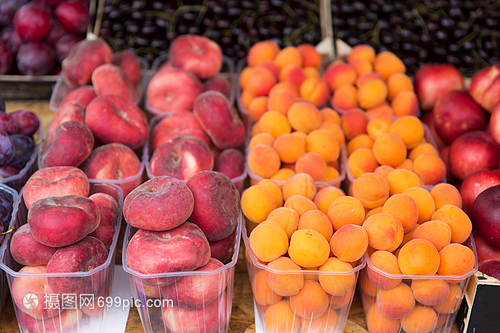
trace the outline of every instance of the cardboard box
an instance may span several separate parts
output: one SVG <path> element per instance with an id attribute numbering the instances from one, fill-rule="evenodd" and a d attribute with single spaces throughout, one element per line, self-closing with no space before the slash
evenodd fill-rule
<path id="1" fill-rule="evenodd" d="M 469 279 L 469 283 L 466 289 L 465 295 L 458 313 L 456 321 L 458 329 L 460 333 L 486 333 L 499 332 L 500 322 L 500 281 L 496 279 L 479 272 Z"/>

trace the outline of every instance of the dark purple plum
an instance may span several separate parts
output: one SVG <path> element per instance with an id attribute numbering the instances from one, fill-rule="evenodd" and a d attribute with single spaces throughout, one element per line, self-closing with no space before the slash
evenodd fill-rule
<path id="1" fill-rule="evenodd" d="M 0 34 L 0 42 L 4 44 L 9 50 L 11 54 L 15 57 L 19 49 L 24 42 L 18 34 L 14 29 L 9 27 L 10 28 L 4 28 Z"/>
<path id="2" fill-rule="evenodd" d="M 4 165 L 0 166 L 0 179 L 2 179 L 14 176 L 18 174 L 23 169 L 20 167 L 15 165 L 9 164 Z"/>
<path id="3" fill-rule="evenodd" d="M 3 165 L 7 163 L 12 157 L 14 153 L 14 144 L 10 137 L 7 133 L 2 130 L 0 130 L 0 164 Z"/>
<path id="4" fill-rule="evenodd" d="M 9 135 L 15 134 L 18 133 L 18 125 L 16 121 L 10 114 L 4 113 L 0 113 L 0 130 L 4 131 L 5 132 Z"/>
<path id="5" fill-rule="evenodd" d="M 44 43 L 31 42 L 23 45 L 19 50 L 17 57 L 18 68 L 21 74 L 26 75 L 44 75 L 49 74 L 53 71 L 55 64 L 55 55 L 53 49 L 48 44 Z"/>
<path id="6" fill-rule="evenodd" d="M 23 5 L 21 8 L 19 8 L 14 17 L 14 26 L 16 31 L 23 40 L 34 42 L 43 40 L 49 33 L 51 28 L 51 12 L 49 8 L 43 4 L 34 2 Z"/>
<path id="7" fill-rule="evenodd" d="M 18 126 L 18 130 L 17 133 L 22 134 L 29 136 L 33 136 L 38 130 L 40 125 L 40 122 L 37 116 L 32 112 L 28 110 L 18 110 L 9 114 L 16 122 Z"/>
<path id="8" fill-rule="evenodd" d="M 8 25 L 12 24 L 16 11 L 23 5 L 27 3 L 30 0 L 3 0 L 1 1 L 0 2 L 0 24 L 4 26 L 8 26 Z"/>
<path id="9" fill-rule="evenodd" d="M 51 24 L 53 26 L 52 27 L 48 35 L 45 40 L 45 41 L 53 46 L 55 46 L 58 41 L 64 36 L 70 34 L 57 20 L 53 20 Z"/>
<path id="10" fill-rule="evenodd" d="M 80 1 L 71 0 L 60 3 L 57 7 L 54 12 L 55 16 L 65 29 L 71 32 L 76 33 L 84 33 L 87 29 L 90 19 L 88 7 Z"/>
<path id="11" fill-rule="evenodd" d="M 35 149 L 35 145 L 34 141 L 31 137 L 21 134 L 14 134 L 10 136 L 10 137 L 13 142 L 14 146 L 14 153 L 9 163 L 9 164 L 17 166 L 23 168 L 27 163 L 30 159 Z"/>
<path id="12" fill-rule="evenodd" d="M 0 74 L 7 74 L 9 71 L 11 67 L 12 63 L 12 55 L 9 49 L 4 43 L 0 43 Z"/>

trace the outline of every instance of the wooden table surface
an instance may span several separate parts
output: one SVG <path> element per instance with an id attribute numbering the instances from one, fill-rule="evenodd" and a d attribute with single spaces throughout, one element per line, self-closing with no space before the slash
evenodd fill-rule
<path id="1" fill-rule="evenodd" d="M 229 325 L 229 333 L 255 333 L 253 298 L 251 287 L 247 272 L 244 255 L 244 249 L 242 245 L 238 262 L 236 266 L 235 275 L 234 295 L 231 319 Z M 21 102 L 7 101 L 6 106 L 7 112 L 11 112 L 19 109 L 27 109 L 36 113 L 39 117 L 45 130 L 52 119 L 54 113 L 48 107 L 48 101 L 30 102 Z M 349 333 L 368 333 L 366 326 L 361 300 L 356 292 L 351 308 L 344 332 Z M 3 333 L 18 333 L 19 329 L 10 295 L 8 295 L 5 307 L 0 316 L 0 331 Z M 139 317 L 138 311 L 134 308 L 130 311 L 125 333 L 138 333 L 143 332 L 142 324 Z M 116 260 L 117 264 L 121 264 L 121 243 L 117 247 Z M 451 333 L 459 333 L 455 323 Z"/>

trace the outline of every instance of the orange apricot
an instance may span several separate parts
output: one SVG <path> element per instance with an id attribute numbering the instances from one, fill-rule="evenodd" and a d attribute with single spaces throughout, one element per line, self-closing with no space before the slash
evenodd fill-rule
<path id="1" fill-rule="evenodd" d="M 304 279 L 302 274 L 290 274 L 275 272 L 271 272 L 274 270 L 283 271 L 301 271 L 301 267 L 299 266 L 288 257 L 280 257 L 268 263 L 267 267 L 272 270 L 266 270 L 265 274 L 267 282 L 270 288 L 277 294 L 284 297 L 295 295 L 299 293 L 304 284 Z"/>
<path id="2" fill-rule="evenodd" d="M 316 319 L 305 318 L 301 318 L 300 325 L 300 330 L 304 333 L 314 333 L 327 332 L 331 332 L 335 331 L 336 326 L 338 322 L 338 316 L 336 312 L 332 309 L 328 309 L 322 316 Z"/>
<path id="3" fill-rule="evenodd" d="M 307 212 L 313 210 L 317 210 L 317 207 L 312 200 L 300 195 L 293 195 L 287 199 L 284 206 L 290 208 L 294 210 L 298 213 L 299 217 L 306 213 Z"/>
<path id="4" fill-rule="evenodd" d="M 361 258 L 367 250 L 369 241 L 367 232 L 363 227 L 356 225 L 349 224 L 343 226 L 334 233 L 330 240 L 330 248 L 333 254 L 339 259 L 345 262 L 355 262 Z"/>
<path id="5" fill-rule="evenodd" d="M 301 155 L 297 160 L 295 167 L 297 173 L 304 173 L 308 174 L 312 177 L 314 181 L 322 181 L 325 179 L 327 171 L 327 165 L 325 161 L 322 156 L 317 153 L 313 152 L 308 152 Z"/>
<path id="6" fill-rule="evenodd" d="M 293 84 L 289 82 L 283 81 L 285 82 L 278 82 L 273 86 L 269 92 L 269 95 L 277 91 L 284 90 L 288 92 L 296 98 L 299 98 L 298 87 Z"/>
<path id="7" fill-rule="evenodd" d="M 260 117 L 259 122 L 260 131 L 262 132 L 271 134 L 274 138 L 278 138 L 280 135 L 287 134 L 291 132 L 291 127 L 289 122 L 286 116 L 281 113 L 277 111 L 267 111 Z"/>
<path id="8" fill-rule="evenodd" d="M 313 179 L 310 175 L 303 173 L 299 173 L 288 179 L 285 183 L 283 187 L 283 197 L 286 202 L 289 198 L 294 195 L 298 195 L 303 196 L 311 200 L 314 199 L 317 192 L 317 189 Z"/>
<path id="9" fill-rule="evenodd" d="M 360 44 L 353 47 L 347 58 L 349 63 L 351 63 L 357 60 L 363 59 L 368 61 L 372 64 L 375 60 L 375 51 L 373 47 L 369 45 L 365 44 Z"/>
<path id="10" fill-rule="evenodd" d="M 355 70 L 357 74 L 357 76 L 360 76 L 367 73 L 373 72 L 373 66 L 371 62 L 367 60 L 363 59 L 359 59 L 351 62 L 350 63 Z"/>
<path id="11" fill-rule="evenodd" d="M 374 141 L 371 137 L 366 134 L 361 134 L 351 139 L 347 145 L 347 150 L 348 156 L 353 152 L 358 149 L 362 148 L 366 148 L 371 149 L 373 146 Z"/>
<path id="12" fill-rule="evenodd" d="M 321 115 L 317 107 L 310 103 L 306 102 L 295 102 L 288 110 L 288 119 L 293 129 L 297 131 L 301 131 L 305 133 L 308 133 L 313 130 L 318 128 L 321 124 L 322 120 Z"/>
<path id="13" fill-rule="evenodd" d="M 397 119 L 390 125 L 388 132 L 397 136 L 401 138 L 406 145 L 407 149 L 411 149 L 415 147 L 420 144 L 424 136 L 424 128 L 422 122 L 417 117 L 409 115 L 410 116 L 404 116 Z"/>
<path id="14" fill-rule="evenodd" d="M 300 67 L 302 67 L 303 63 L 302 57 L 300 51 L 295 47 L 290 46 L 284 48 L 277 53 L 274 59 L 275 62 L 280 69 L 289 64 L 294 64 Z"/>
<path id="15" fill-rule="evenodd" d="M 341 122 L 342 120 L 342 127 L 347 138 L 350 139 L 358 135 L 366 134 L 366 126 L 368 122 L 368 119 L 366 115 L 362 110 L 358 109 L 351 109 L 342 115 Z"/>
<path id="16" fill-rule="evenodd" d="M 394 54 L 388 51 L 385 51 L 378 54 L 375 59 L 374 66 L 375 71 L 382 75 L 387 80 L 392 74 L 399 73 L 406 73 L 406 67 L 402 61 Z"/>
<path id="17" fill-rule="evenodd" d="M 388 77 L 387 81 L 388 91 L 388 99 L 391 100 L 401 91 L 414 91 L 413 84 L 411 80 L 406 74 L 402 73 L 395 73 Z"/>
<path id="18" fill-rule="evenodd" d="M 453 205 L 459 208 L 462 208 L 462 198 L 460 193 L 456 187 L 450 184 L 446 183 L 441 183 L 434 186 L 430 192 L 430 193 L 434 200 L 436 210 L 438 210 L 444 206 L 448 204 Z"/>
<path id="19" fill-rule="evenodd" d="M 270 179 L 277 181 L 285 181 L 289 179 L 291 177 L 296 174 L 294 170 L 287 168 L 282 167 L 276 174 L 274 174 Z"/>
<path id="20" fill-rule="evenodd" d="M 267 106 L 267 110 L 277 111 L 285 115 L 287 115 L 289 107 L 296 102 L 296 97 L 289 92 L 285 90 L 277 90 L 269 94 Z"/>
<path id="21" fill-rule="evenodd" d="M 432 216 L 432 220 L 439 220 L 444 222 L 450 226 L 452 233 L 451 238 L 451 242 L 456 243 L 463 243 L 470 236 L 472 229 L 472 223 L 470 219 L 464 211 L 454 205 L 446 204 L 436 211 Z"/>
<path id="22" fill-rule="evenodd" d="M 364 173 L 357 178 L 352 188 L 353 196 L 357 198 L 362 203 L 365 208 L 370 209 L 381 206 L 386 202 L 389 197 L 389 185 L 385 179 L 381 176 L 374 173 Z"/>
<path id="23" fill-rule="evenodd" d="M 300 136 L 292 134 L 282 134 L 276 138 L 273 146 L 280 158 L 283 163 L 295 163 L 300 156 L 306 152 L 306 141 Z"/>
<path id="24" fill-rule="evenodd" d="M 441 314 L 450 314 L 456 312 L 459 308 L 462 302 L 463 296 L 463 291 L 460 286 L 460 284 L 449 284 L 449 293 L 447 298 L 441 303 L 432 307 L 437 312 Z"/>
<path id="25" fill-rule="evenodd" d="M 279 79 L 280 82 L 289 82 L 298 87 L 302 84 L 306 78 L 306 77 L 301 67 L 295 64 L 288 64 L 280 68 Z"/>
<path id="26" fill-rule="evenodd" d="M 464 275 L 473 270 L 475 263 L 475 257 L 473 251 L 468 247 L 461 244 L 456 243 L 452 243 L 444 247 L 439 253 L 440 259 L 440 263 L 439 268 L 437 272 L 440 275 L 453 275 L 460 276 Z"/>
<path id="27" fill-rule="evenodd" d="M 410 115 L 417 116 L 419 112 L 419 104 L 417 96 L 414 91 L 401 91 L 392 99 L 391 106 L 394 112 L 394 116 L 405 116 Z"/>
<path id="28" fill-rule="evenodd" d="M 395 288 L 385 290 L 380 288 L 377 293 L 376 300 L 376 304 L 381 313 L 386 316 L 392 319 L 400 319 L 406 316 L 412 312 L 415 306 L 415 300 L 413 293 L 411 289 L 408 285 L 404 283 L 400 283 Z"/>
<path id="29" fill-rule="evenodd" d="M 306 78 L 317 77 L 321 77 L 319 70 L 315 67 L 310 66 L 308 67 L 304 67 L 303 69 L 304 75 L 305 73 Z"/>
<path id="30" fill-rule="evenodd" d="M 274 333 L 297 333 L 300 327 L 300 319 L 292 310 L 290 306 L 288 301 L 283 300 L 270 306 L 265 310 L 264 317 L 264 326 L 267 332 Z"/>
<path id="31" fill-rule="evenodd" d="M 420 179 L 414 172 L 408 170 L 402 169 L 397 169 L 392 171 L 387 175 L 386 179 L 389 184 L 390 190 L 390 195 L 393 195 L 401 193 L 408 188 L 415 187 L 420 187 L 421 184 Z"/>
<path id="32" fill-rule="evenodd" d="M 422 143 L 413 148 L 409 153 L 408 158 L 412 160 L 413 162 L 419 156 L 425 153 L 435 154 L 433 155 L 439 156 L 439 154 L 436 148 L 430 143 Z"/>
<path id="33" fill-rule="evenodd" d="M 339 146 L 341 147 L 344 145 L 345 141 L 345 137 L 344 132 L 341 126 L 340 125 L 329 120 L 325 120 L 320 126 L 319 129 L 323 129 L 327 130 L 334 135 L 334 136 L 337 140 Z"/>
<path id="34" fill-rule="evenodd" d="M 327 240 L 317 231 L 310 229 L 301 229 L 296 231 L 295 231 L 290 239 L 290 244 L 288 249 L 288 253 L 291 259 L 297 264 L 303 267 L 315 267 L 323 265 L 328 259 L 330 252 L 330 247 Z"/>
<path id="35" fill-rule="evenodd" d="M 324 105 L 328 99 L 329 95 L 329 88 L 325 81 L 319 77 L 310 77 L 312 78 L 307 78 L 301 83 L 299 87 L 299 91 L 300 97 L 304 98 L 308 100 L 316 106 L 320 107 Z"/>
<path id="36" fill-rule="evenodd" d="M 383 207 L 382 212 L 389 214 L 397 218 L 401 223 L 404 229 L 404 233 L 408 232 L 413 229 L 417 222 L 419 217 L 418 212 L 418 208 L 414 200 L 410 196 L 403 194 L 397 194 L 392 196 L 384 203 Z"/>
<path id="37" fill-rule="evenodd" d="M 387 165 L 381 165 L 377 167 L 373 172 L 374 173 L 381 176 L 385 179 L 390 172 L 394 170 L 396 170 L 392 167 Z"/>
<path id="38" fill-rule="evenodd" d="M 365 84 L 365 83 L 369 82 L 373 80 L 379 80 L 383 82 L 385 81 L 384 77 L 378 73 L 374 72 L 370 72 L 372 73 L 366 73 L 358 77 L 356 81 L 356 85 L 358 88 Z"/>
<path id="39" fill-rule="evenodd" d="M 375 141 L 373 145 L 373 152 L 377 162 L 383 165 L 387 165 L 391 166 L 395 168 L 405 161 L 407 155 L 407 151 L 405 143 L 397 136 L 389 133 L 385 133 L 380 135 Z"/>
<path id="40" fill-rule="evenodd" d="M 248 188 L 243 194 L 241 200 L 241 204 L 242 210 L 245 216 L 252 222 L 259 223 L 266 220 L 267 216 L 276 208 L 276 202 L 272 193 L 265 187 L 257 185 Z"/>
<path id="41" fill-rule="evenodd" d="M 247 57 L 248 66 L 253 67 L 257 66 L 261 63 L 268 60 L 274 60 L 275 56 L 279 53 L 279 46 L 275 42 L 270 40 L 265 41 L 257 42 L 249 49 Z"/>
<path id="42" fill-rule="evenodd" d="M 368 134 L 371 138 L 375 140 L 383 134 L 388 133 L 389 128 L 393 121 L 391 117 L 387 116 L 376 116 L 368 121 L 366 130 Z"/>
<path id="43" fill-rule="evenodd" d="M 279 69 L 275 62 L 271 60 L 267 60 L 262 62 L 257 66 L 259 66 L 268 69 L 274 76 L 278 81 L 279 77 Z"/>
<path id="44" fill-rule="evenodd" d="M 263 96 L 259 97 L 253 98 L 248 107 L 248 110 L 250 114 L 251 119 L 255 121 L 258 121 L 267 110 L 268 97 L 266 96 Z"/>
<path id="45" fill-rule="evenodd" d="M 415 202 L 418 208 L 418 212 L 419 216 L 417 222 L 418 223 L 422 223 L 430 220 L 435 210 L 435 204 L 430 192 L 420 187 L 413 187 L 406 189 L 401 193 L 411 197 Z"/>
<path id="46" fill-rule="evenodd" d="M 329 304 L 329 299 L 327 293 L 324 291 L 319 283 L 315 281 L 307 280 L 299 293 L 290 297 L 290 305 L 295 314 L 302 318 L 312 319 L 316 319 L 320 317 L 328 310 Z"/>
<path id="47" fill-rule="evenodd" d="M 365 218 L 365 211 L 361 203 L 357 198 L 346 196 L 335 199 L 331 204 L 328 209 L 328 217 L 335 231 L 339 230 L 343 226 L 349 224 L 362 225 Z"/>
<path id="48" fill-rule="evenodd" d="M 327 130 L 321 129 L 311 131 L 307 136 L 306 143 L 306 151 L 316 153 L 320 155 L 327 163 L 332 161 L 338 159 L 340 152 L 340 147 L 335 137 Z"/>
<path id="49" fill-rule="evenodd" d="M 313 201 L 317 206 L 319 210 L 326 214 L 328 214 L 328 209 L 331 203 L 337 198 L 345 196 L 345 193 L 340 189 L 333 187 L 328 186 L 319 190 L 315 196 Z"/>
<path id="50" fill-rule="evenodd" d="M 338 125 L 342 124 L 341 123 L 340 115 L 336 111 L 332 109 L 327 107 L 320 110 L 320 112 L 322 119 L 322 123 L 328 120 Z"/>
<path id="51" fill-rule="evenodd" d="M 411 288 L 413 292 L 413 295 L 418 302 L 426 306 L 434 306 L 439 304 L 445 301 L 448 296 L 450 292 L 450 288 L 447 282 L 441 279 L 413 279 L 411 283 Z"/>
<path id="52" fill-rule="evenodd" d="M 265 144 L 259 144 L 249 151 L 247 162 L 251 172 L 260 177 L 264 178 L 268 178 L 274 175 L 280 169 L 281 163 L 280 157 L 274 148 L 269 146 Z"/>
<path id="53" fill-rule="evenodd" d="M 263 96 L 267 96 L 269 92 L 272 87 L 277 81 L 272 72 L 267 69 L 263 67 L 255 67 L 251 72 L 245 85 L 245 89 L 248 89 L 251 94 L 256 97 Z"/>
<path id="54" fill-rule="evenodd" d="M 270 213 L 267 218 L 268 221 L 274 222 L 282 227 L 285 231 L 288 237 L 290 239 L 292 235 L 297 229 L 299 220 L 299 216 L 297 212 L 291 208 L 285 207 L 279 207 Z"/>
<path id="55" fill-rule="evenodd" d="M 329 294 L 333 296 L 342 296 L 348 293 L 355 286 L 356 278 L 354 273 L 348 274 L 334 274 L 337 272 L 343 272 L 343 273 L 351 271 L 353 268 L 349 263 L 345 263 L 337 258 L 333 257 L 327 260 L 324 264 L 320 266 L 319 270 L 331 272 L 333 274 L 319 275 L 319 281 L 324 290 Z"/>
<path id="56" fill-rule="evenodd" d="M 334 66 L 329 66 L 325 72 L 323 76 L 332 91 L 334 91 L 340 86 L 345 83 L 352 84 L 356 82 L 357 75 L 355 69 L 351 65 L 347 64 L 341 64 Z"/>
<path id="57" fill-rule="evenodd" d="M 300 218 L 298 224 L 297 230 L 310 229 L 314 230 L 318 232 L 328 241 L 332 238 L 333 232 L 332 225 L 326 214 L 325 214 L 319 210 L 312 210 L 303 214 Z"/>
<path id="58" fill-rule="evenodd" d="M 369 172 L 373 172 L 379 165 L 371 149 L 362 148 L 354 151 L 348 158 L 348 163 L 349 169 L 355 179 L 356 179 L 363 174 Z"/>
<path id="59" fill-rule="evenodd" d="M 450 244 L 452 232 L 450 227 L 446 223 L 442 221 L 434 220 L 436 221 L 428 221 L 419 226 L 414 230 L 411 239 L 425 239 L 431 242 L 439 252 L 445 247 Z"/>
<path id="60" fill-rule="evenodd" d="M 267 189 L 273 196 L 275 200 L 276 206 L 277 208 L 282 206 L 283 204 L 283 198 L 281 190 L 278 184 L 274 181 L 269 179 L 264 179 L 266 180 L 259 181 L 256 185 L 261 186 Z"/>
<path id="61" fill-rule="evenodd" d="M 397 286 L 402 282 L 402 279 L 398 277 L 392 277 L 387 275 L 401 275 L 401 272 L 399 268 L 398 261 L 397 257 L 393 253 L 386 251 L 379 250 L 372 253 L 369 258 L 370 262 L 367 266 L 367 273 L 368 277 L 373 284 L 378 288 L 386 290 L 395 288 Z"/>
<path id="62" fill-rule="evenodd" d="M 273 261 L 286 253 L 288 248 L 288 238 L 284 230 L 276 223 L 268 221 L 262 222 L 253 229 L 249 236 L 250 246 L 257 259 L 266 262 Z"/>
<path id="63" fill-rule="evenodd" d="M 411 313 L 401 320 L 402 329 L 408 333 L 429 332 L 433 331 L 436 325 L 437 319 L 437 314 L 432 308 L 420 305 L 417 305 Z"/>
<path id="64" fill-rule="evenodd" d="M 357 89 L 353 84 L 346 83 L 338 87 L 334 92 L 332 98 L 332 102 L 335 107 L 342 110 L 347 110 L 358 107 L 357 93 Z"/>
<path id="65" fill-rule="evenodd" d="M 241 94 L 241 100 L 242 106 L 247 110 L 251 102 L 255 97 L 248 89 L 244 89 Z"/>
<path id="66" fill-rule="evenodd" d="M 386 100 L 387 96 L 387 88 L 386 84 L 382 81 L 378 80 L 371 80 L 358 87 L 357 96 L 359 103 L 360 107 L 364 109 L 369 109 L 377 106 L 381 104 Z"/>
<path id="67" fill-rule="evenodd" d="M 260 144 L 264 144 L 272 147 L 274 143 L 275 140 L 273 136 L 268 133 L 259 133 L 254 136 L 251 139 L 249 143 L 249 150 L 253 149 L 256 145 Z"/>
<path id="68" fill-rule="evenodd" d="M 378 308 L 376 304 L 373 304 L 366 313 L 366 322 L 369 332 L 392 333 L 398 333 L 400 330 L 400 320 L 390 318 L 382 314 Z"/>
<path id="69" fill-rule="evenodd" d="M 412 239 L 400 249 L 398 260 L 398 264 L 402 273 L 406 275 L 432 275 L 436 273 L 439 267 L 440 259 L 439 253 L 434 245 L 426 239 Z"/>
<path id="70" fill-rule="evenodd" d="M 282 297 L 274 292 L 269 286 L 266 279 L 265 271 L 259 270 L 254 276 L 251 284 L 254 298 L 257 304 L 264 305 L 271 305 L 276 303 L 280 301 Z"/>
<path id="71" fill-rule="evenodd" d="M 371 216 L 365 220 L 362 226 L 365 228 L 368 234 L 370 247 L 379 250 L 395 251 L 402 241 L 404 233 L 402 223 L 395 217 L 385 213 L 379 213 Z"/>

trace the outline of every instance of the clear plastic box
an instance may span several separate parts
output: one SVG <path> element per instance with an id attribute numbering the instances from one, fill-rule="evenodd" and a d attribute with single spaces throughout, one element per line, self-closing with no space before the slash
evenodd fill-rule
<path id="1" fill-rule="evenodd" d="M 42 147 L 42 141 L 40 140 L 42 137 L 42 123 L 33 138 L 36 144 L 35 149 L 30 159 L 17 175 L 0 179 L 0 183 L 8 186 L 14 189 L 19 192 L 26 182 L 37 169 L 37 165 L 35 163 L 40 152 Z"/>
<path id="2" fill-rule="evenodd" d="M 259 317 L 260 321 L 264 327 L 255 329 L 257 332 L 306 333 L 343 333 L 349 313 L 356 287 L 356 283 L 360 272 L 366 265 L 364 257 L 350 270 L 345 272 L 335 271 L 304 270 L 296 271 L 277 270 L 267 266 L 257 259 L 251 249 L 246 226 L 244 227 L 242 237 L 246 250 L 246 264 L 254 295 L 254 303 L 256 310 L 255 317 Z M 337 295 L 326 294 L 329 304 L 325 313 L 318 318 L 318 304 L 299 303 L 301 301 L 289 300 L 294 296 L 286 297 L 279 296 L 270 290 L 275 290 L 274 281 L 285 280 L 291 285 L 293 276 L 302 275 L 305 283 L 311 283 L 306 281 L 311 280 L 316 282 L 320 279 L 327 279 L 333 284 L 332 288 Z M 275 324 L 280 321 L 289 321 L 288 325 L 281 324 L 280 329 L 270 327 L 273 320 Z M 325 293 L 317 293 L 315 297 L 319 299 L 325 297 Z M 283 311 L 288 307 L 288 315 L 283 317 Z M 318 321 L 322 321 L 323 325 L 318 325 Z M 293 313 L 296 312 L 302 314 L 302 316 Z M 293 304 L 296 304 L 295 312 Z"/>
<path id="3" fill-rule="evenodd" d="M 238 259 L 242 221 L 241 212 L 237 228 L 233 255 L 230 262 L 213 271 L 198 271 L 156 274 L 141 274 L 129 268 L 126 257 L 128 243 L 137 230 L 128 224 L 125 232 L 122 256 L 123 268 L 129 275 L 134 302 L 144 305 L 150 304 L 153 306 L 136 306 L 146 333 L 172 332 L 181 333 L 193 333 L 197 332 L 212 333 L 228 333 L 232 305 L 234 282 L 235 266 Z M 181 291 L 193 294 L 197 291 L 188 287 L 190 286 L 183 277 L 194 277 L 198 279 L 196 284 L 211 283 L 218 296 L 207 305 L 204 299 L 200 308 L 190 309 L 182 309 L 175 306 L 174 301 L 185 304 L 180 295 Z M 173 294 L 169 294 L 169 298 L 164 297 L 165 287 Z M 160 278 L 162 283 L 167 284 L 159 287 Z"/>
<path id="4" fill-rule="evenodd" d="M 416 275 L 390 274 L 372 265 L 369 256 L 365 253 L 366 267 L 361 273 L 359 283 L 364 312 L 369 332 L 400 332 L 450 333 L 454 323 L 464 295 L 468 280 L 478 269 L 477 254 L 472 234 L 465 243 L 474 253 L 476 259 L 473 270 L 461 276 L 441 275 Z M 419 282 L 418 291 L 423 289 L 424 293 L 418 292 L 420 302 L 413 298 L 414 292 L 411 288 L 412 284 Z"/>
<path id="5" fill-rule="evenodd" d="M 228 57 L 224 56 L 223 59 L 223 65 L 219 73 L 229 79 L 231 90 L 231 94 L 229 98 L 230 105 L 234 105 L 235 97 L 235 91 L 234 89 L 235 85 L 234 80 L 235 82 L 234 67 L 234 63 L 232 59 Z M 157 72 L 160 67 L 169 59 L 169 55 L 165 54 L 156 58 L 153 63 L 148 77 L 147 82 L 148 83 Z M 145 100 L 144 104 L 145 108 L 152 116 L 159 115 L 171 112 L 175 112 L 178 110 L 160 110 L 150 106 L 148 101 L 147 94 L 147 85 L 144 90 Z"/>
<path id="6" fill-rule="evenodd" d="M 11 228 L 13 228 L 17 220 L 17 214 L 19 203 L 19 197 L 17 191 L 5 185 L 0 184 L 0 193 L 2 196 L 6 196 L 11 198 L 13 203 L 12 214 L 11 219 L 9 223 L 7 231 Z M 8 293 L 8 286 L 6 276 L 4 271 L 0 269 L 0 315 L 5 304 L 6 297 Z M 0 242 L 0 248 L 7 239 L 7 235 L 3 236 L 0 236 L 1 241 Z"/>
<path id="7" fill-rule="evenodd" d="M 50 98 L 49 105 L 49 109 L 53 111 L 53 112 L 57 112 L 63 99 L 66 97 L 67 93 L 71 90 L 68 86 L 64 80 L 62 75 L 59 75 Z M 138 57 L 142 69 L 141 72 L 141 78 L 136 88 L 136 98 L 134 104 L 139 105 L 142 100 L 147 83 L 148 77 L 148 63 L 144 58 Z"/>
<path id="8" fill-rule="evenodd" d="M 93 179 L 89 178 L 89 181 L 102 182 L 113 184 L 117 185 L 122 188 L 123 193 L 123 197 L 125 197 L 134 189 L 142 183 L 145 166 L 141 161 L 139 170 L 136 175 L 131 176 L 121 179 Z M 47 136 L 48 132 L 48 127 L 44 134 L 44 138 L 43 142 L 39 144 L 37 155 L 37 159 L 38 167 L 40 170 L 41 163 L 41 159 L 43 151 L 45 140 Z M 27 179 L 26 179 L 23 184 L 25 183 Z"/>
<path id="9" fill-rule="evenodd" d="M 339 177 L 330 181 L 326 182 L 315 182 L 316 186 L 318 187 L 331 186 L 340 187 L 346 176 L 347 156 L 347 152 L 345 144 L 344 144 L 340 151 L 340 155 L 338 160 L 339 170 Z M 254 174 L 250 169 L 248 163 L 248 154 L 249 150 L 247 145 L 247 153 L 245 167 L 247 173 L 253 184 L 260 181 L 265 179 Z M 274 180 L 278 185 L 282 187 L 286 181 L 280 180 Z"/>
<path id="10" fill-rule="evenodd" d="M 105 263 L 87 272 L 61 273 L 35 273 L 19 272 L 22 266 L 15 262 L 10 253 L 10 242 L 12 234 L 7 237 L 0 249 L 0 268 L 6 273 L 11 295 L 13 294 L 13 284 L 15 280 L 24 281 L 27 287 L 26 292 L 28 296 L 23 296 L 23 305 L 26 309 L 21 310 L 19 306 L 13 301 L 16 315 L 20 331 L 24 333 L 41 333 L 71 331 L 77 333 L 87 333 L 104 332 L 104 322 L 109 309 L 106 303 L 106 298 L 111 295 L 117 241 L 119 236 L 122 219 L 123 195 L 120 187 L 107 183 L 90 181 L 90 194 L 99 193 L 107 193 L 116 198 L 120 208 L 112 244 Z M 41 299 L 37 296 L 29 295 L 40 291 L 35 289 L 31 290 L 29 286 L 34 286 L 48 278 L 58 278 L 62 282 L 68 279 L 75 279 L 80 283 L 87 284 L 93 287 L 99 284 L 104 286 L 101 294 L 82 294 L 86 301 L 74 306 L 69 300 L 74 299 L 72 293 L 67 299 L 69 303 L 64 303 L 62 298 L 65 294 L 48 294 Z M 22 198 L 22 190 L 19 196 L 19 207 L 14 225 L 16 229 L 27 222 L 27 209 Z M 36 319 L 23 311 L 34 311 L 43 306 L 59 306 L 59 309 L 51 310 L 55 316 L 48 318 L 42 315 L 41 319 Z M 78 301 L 80 296 L 75 296 Z"/>
<path id="11" fill-rule="evenodd" d="M 353 175 L 348 164 L 348 160 L 347 155 L 344 161 L 344 165 L 343 169 L 346 170 L 347 175 L 345 184 L 344 184 L 346 189 L 349 189 L 350 186 L 355 183 L 356 180 Z M 440 150 L 437 146 L 427 125 L 423 123 L 424 131 L 424 137 L 427 142 L 431 144 L 435 147 L 438 152 Z M 431 188 L 434 186 L 432 185 L 424 185 L 423 188 Z M 447 182 L 446 175 L 445 176 L 441 182 L 445 183 Z"/>
<path id="12" fill-rule="evenodd" d="M 153 153 L 150 148 L 150 139 L 149 137 L 143 148 L 142 163 L 145 167 L 147 175 L 149 179 L 155 178 L 156 176 L 152 174 L 150 166 L 150 159 Z M 166 112 L 155 116 L 151 119 L 149 124 L 150 134 L 152 133 L 154 127 L 164 118 L 172 115 L 175 112 Z M 231 180 L 240 193 L 243 191 L 244 182 L 247 176 L 246 166 L 244 172 L 239 176 L 232 179 Z M 243 152 L 244 157 L 246 152 Z"/>

